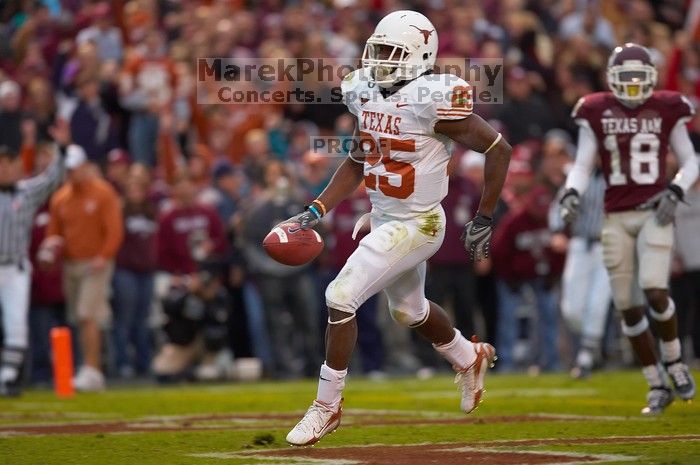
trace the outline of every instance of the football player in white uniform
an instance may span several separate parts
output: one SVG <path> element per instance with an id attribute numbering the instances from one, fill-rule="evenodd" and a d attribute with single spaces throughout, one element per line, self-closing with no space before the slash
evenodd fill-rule
<path id="1" fill-rule="evenodd" d="M 345 104 L 357 118 L 356 133 L 360 140 L 359 147 L 341 165 L 324 191 L 304 212 L 288 220 L 308 229 L 316 225 L 323 216 L 364 182 L 372 202 L 371 229 L 326 291 L 329 316 L 326 338 L 326 361 L 321 367 L 317 396 L 303 418 L 288 434 L 287 441 L 296 446 L 310 445 L 338 427 L 342 412 L 342 392 L 349 362 L 357 338 L 356 309 L 369 297 L 382 290 L 387 294 L 390 311 L 394 320 L 415 330 L 432 343 L 437 351 L 453 365 L 461 394 L 461 408 L 469 414 L 478 404 L 482 395 L 485 370 L 495 361 L 495 349 L 489 344 L 469 341 L 455 329 L 445 311 L 424 297 L 426 262 L 440 247 L 445 233 L 445 215 L 440 203 L 447 193 L 448 183 L 447 167 L 451 150 L 451 139 L 470 149 L 486 154 L 485 185 L 477 216 L 466 224 L 462 235 L 465 246 L 475 261 L 488 256 L 491 233 L 491 217 L 503 185 L 512 148 L 494 129 L 472 111 L 472 90 L 466 82 L 456 76 L 432 74 L 438 47 L 437 31 L 426 17 L 414 11 L 396 11 L 382 19 L 367 42 L 363 56 L 363 67 L 347 75 L 341 86 Z"/>

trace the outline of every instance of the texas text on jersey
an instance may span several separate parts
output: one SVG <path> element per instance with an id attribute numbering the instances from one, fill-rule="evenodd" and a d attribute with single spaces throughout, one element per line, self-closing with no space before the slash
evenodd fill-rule
<path id="1" fill-rule="evenodd" d="M 448 185 L 447 166 L 451 153 L 450 139 L 435 132 L 433 128 L 437 120 L 456 120 L 464 118 L 472 113 L 472 90 L 468 83 L 454 75 L 443 75 L 429 74 L 420 76 L 385 98 L 380 89 L 368 77 L 365 69 L 359 69 L 346 76 L 341 87 L 345 103 L 352 114 L 357 117 L 361 142 L 360 147 L 364 155 L 365 184 L 375 211 L 384 215 L 396 218 L 410 218 L 431 210 L 438 206 L 447 193 Z"/>
<path id="2" fill-rule="evenodd" d="M 581 98 L 572 112 L 572 116 L 578 124 L 590 126 L 598 142 L 598 150 L 608 187 L 605 196 L 605 207 L 608 212 L 632 210 L 667 187 L 666 168 L 666 160 L 671 132 L 676 125 L 686 123 L 694 115 L 694 108 L 687 98 L 676 92 L 662 90 L 654 92 L 642 105 L 634 107 L 625 106 L 610 92 L 602 92 L 591 94 Z"/>

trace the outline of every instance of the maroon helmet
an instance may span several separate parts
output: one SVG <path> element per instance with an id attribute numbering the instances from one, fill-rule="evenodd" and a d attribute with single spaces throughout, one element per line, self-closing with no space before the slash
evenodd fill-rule
<path id="1" fill-rule="evenodd" d="M 627 43 L 614 49 L 608 61 L 607 78 L 608 84 L 615 97 L 628 106 L 636 106 L 641 104 L 650 97 L 657 82 L 658 74 L 647 49 L 634 43 Z"/>

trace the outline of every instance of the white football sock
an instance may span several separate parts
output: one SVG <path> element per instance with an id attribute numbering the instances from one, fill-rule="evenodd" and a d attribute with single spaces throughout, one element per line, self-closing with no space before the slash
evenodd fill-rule
<path id="1" fill-rule="evenodd" d="M 661 341 L 660 346 L 660 350 L 663 362 L 675 362 L 681 358 L 681 345 L 680 340 L 677 338 L 669 342 Z"/>
<path id="2" fill-rule="evenodd" d="M 661 371 L 657 365 L 650 365 L 642 368 L 642 371 L 647 382 L 650 387 L 654 387 L 665 386 L 666 384 L 663 380 L 662 376 Z"/>
<path id="3" fill-rule="evenodd" d="M 341 371 L 335 370 L 327 366 L 325 362 L 321 365 L 317 396 L 317 400 L 333 408 L 337 407 L 342 397 L 342 392 L 345 386 L 345 380 L 347 373 L 347 369 Z"/>
<path id="4" fill-rule="evenodd" d="M 460 331 L 455 329 L 455 335 L 452 341 L 446 344 L 438 345 L 433 344 L 433 346 L 446 360 L 452 364 L 453 368 L 457 371 L 465 369 L 471 365 L 476 360 L 476 354 L 473 343 L 463 337 Z"/>

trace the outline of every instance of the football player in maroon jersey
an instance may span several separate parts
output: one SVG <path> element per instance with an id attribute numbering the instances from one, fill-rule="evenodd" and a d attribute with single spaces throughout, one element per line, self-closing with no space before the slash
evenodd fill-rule
<path id="1" fill-rule="evenodd" d="M 562 215 L 567 222 L 575 218 L 579 209 L 579 196 L 586 188 L 598 153 L 607 183 L 605 198 L 606 213 L 601 238 L 604 250 L 604 260 L 612 287 L 614 303 L 622 316 L 622 331 L 629 339 L 643 366 L 643 373 L 650 387 L 642 414 L 649 415 L 659 414 L 673 401 L 674 393 L 684 400 L 692 400 L 696 391 L 694 381 L 687 367 L 681 360 L 681 346 L 678 336 L 674 303 L 667 294 L 673 241 L 673 220 L 676 207 L 698 176 L 698 164 L 686 125 L 694 114 L 694 108 L 686 98 L 677 92 L 654 90 L 657 80 L 657 71 L 646 48 L 628 43 L 615 49 L 608 62 L 607 80 L 611 91 L 595 93 L 582 97 L 571 114 L 579 126 L 579 134 L 576 161 L 566 181 L 566 190 L 561 200 Z M 667 182 L 665 163 L 669 145 L 678 159 L 681 168 L 671 182 Z M 661 367 L 654 352 L 654 341 L 645 312 L 647 304 L 660 339 Z"/>

